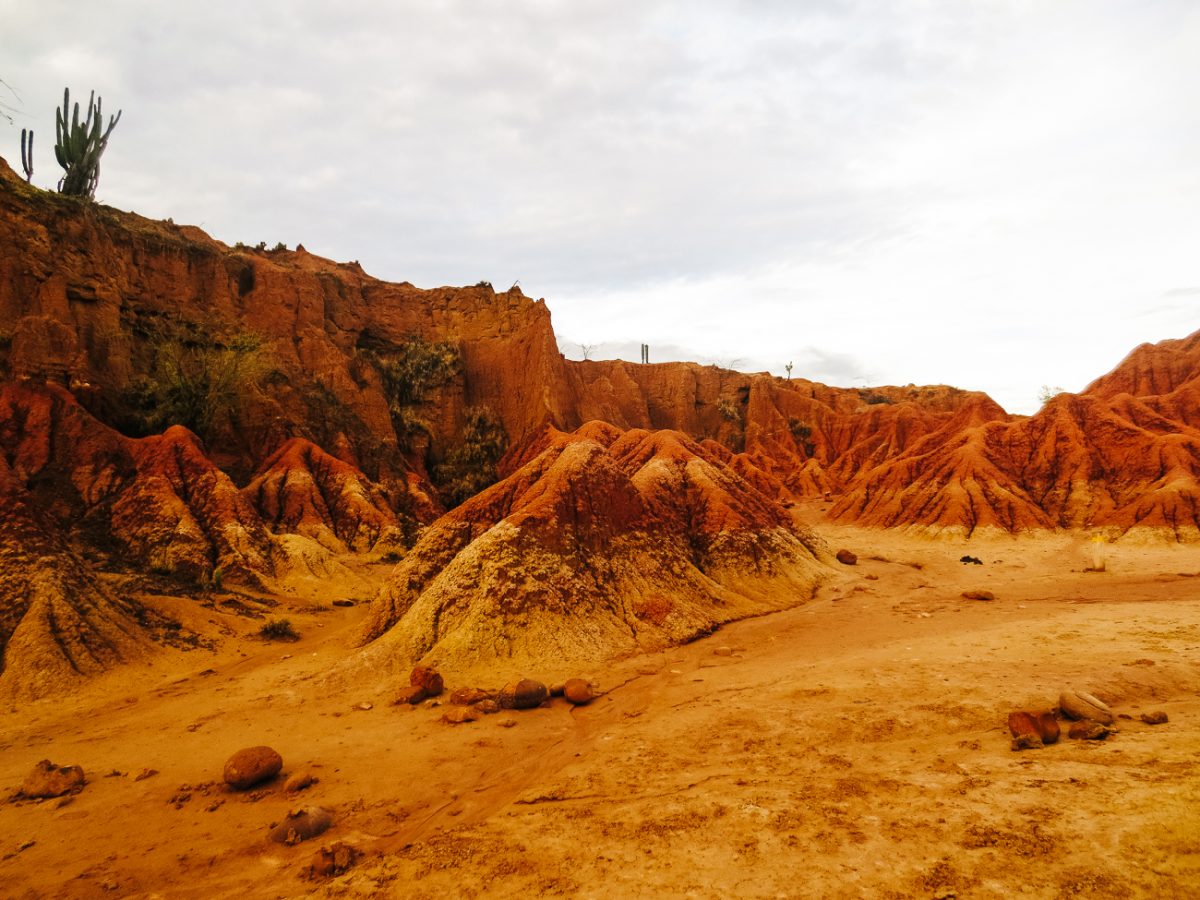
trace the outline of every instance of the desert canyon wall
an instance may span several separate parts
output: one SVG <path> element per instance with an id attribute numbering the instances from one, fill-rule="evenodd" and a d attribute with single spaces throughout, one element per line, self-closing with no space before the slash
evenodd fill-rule
<path id="1" fill-rule="evenodd" d="M 301 250 L 228 247 L 198 230 L 42 192 L 25 184 L 0 159 L 0 523 L 5 569 L 0 575 L 0 683 L 36 693 L 44 670 L 80 676 L 135 651 L 153 626 L 107 573 L 153 571 L 172 578 L 271 589 L 303 558 L 354 551 L 404 557 L 372 613 L 368 634 L 413 660 L 431 652 L 480 654 L 486 617 L 511 617 L 516 624 L 489 654 L 531 654 L 559 642 L 562 653 L 592 655 L 685 639 L 735 617 L 804 598 L 830 559 L 819 539 L 793 522 L 790 505 L 820 500 L 836 522 L 961 534 L 1064 528 L 1092 529 L 1110 538 L 1200 540 L 1200 335 L 1143 346 L 1079 395 L 1060 394 L 1033 417 L 1009 416 L 985 394 L 945 386 L 850 389 L 685 363 L 571 362 L 559 353 L 546 303 L 486 285 L 425 290 L 370 278 L 357 263 L 334 263 Z M 252 395 L 203 437 L 173 422 L 156 431 L 131 429 L 141 384 L 156 371 L 165 335 L 184 353 L 234 354 L 251 345 L 269 364 Z M 502 433 L 507 451 L 465 500 L 448 492 L 445 475 L 479 410 Z M 401 402 L 389 374 L 412 342 L 443 348 L 442 376 Z M 55 663 L 17 661 L 17 648 L 35 645 Z M 522 566 L 542 578 L 517 580 Z"/>

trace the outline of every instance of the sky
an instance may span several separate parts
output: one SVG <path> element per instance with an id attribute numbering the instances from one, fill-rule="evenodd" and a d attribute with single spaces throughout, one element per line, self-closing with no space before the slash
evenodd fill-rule
<path id="1" fill-rule="evenodd" d="M 650 0 L 424 0 L 173 4 L 109 0 L 101 4 L 0 0 L 0 97 L 13 122 L 0 121 L 0 154 L 19 170 L 20 128 L 36 130 L 34 183 L 50 189 L 62 175 L 53 158 L 54 111 L 68 85 L 74 102 L 97 90 L 107 114 L 124 111 L 104 156 L 97 200 L 151 217 L 198 225 L 225 243 L 284 242 L 339 261 L 358 260 L 373 276 L 428 287 L 486 282 L 547 300 L 564 354 L 637 360 L 643 342 L 656 362 L 679 358 L 802 377 L 842 386 L 939 383 L 986 391 L 1011 412 L 1033 413 L 1044 385 L 1078 392 L 1141 342 L 1188 335 L 1200 328 L 1200 8 L 1193 0 L 748 0 L 665 2 Z"/>

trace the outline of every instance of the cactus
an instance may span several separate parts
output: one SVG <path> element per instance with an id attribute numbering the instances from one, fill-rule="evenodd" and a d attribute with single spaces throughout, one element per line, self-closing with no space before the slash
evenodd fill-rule
<path id="1" fill-rule="evenodd" d="M 22 164 L 26 177 L 27 183 L 31 182 L 33 170 L 33 140 L 34 134 L 32 130 L 22 129 L 21 138 L 21 152 Z"/>
<path id="2" fill-rule="evenodd" d="M 56 126 L 57 142 L 55 148 L 56 159 L 65 172 L 58 186 L 59 192 L 70 195 L 93 198 L 98 180 L 100 158 L 106 148 L 110 134 L 120 118 L 120 109 L 115 117 L 111 117 L 107 129 L 101 134 L 102 119 L 101 100 L 93 92 L 90 99 L 86 121 L 80 123 L 80 105 L 76 102 L 68 124 L 68 117 L 70 110 L 69 89 L 64 89 L 64 106 L 56 112 Z"/>

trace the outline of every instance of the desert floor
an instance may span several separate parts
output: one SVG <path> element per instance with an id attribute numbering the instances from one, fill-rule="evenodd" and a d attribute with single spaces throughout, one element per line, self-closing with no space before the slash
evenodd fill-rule
<path id="1" fill-rule="evenodd" d="M 357 574 L 263 608 L 249 600 L 149 597 L 213 643 L 212 649 L 162 650 L 149 665 L 124 668 L 69 697 L 0 709 L 0 893 L 7 897 L 445 897 L 449 896 L 916 897 L 1197 897 L 1200 886 L 1200 547 L 1169 545 L 1108 545 L 1103 573 L 1087 572 L 1092 550 L 1083 538 L 1063 535 L 962 541 L 818 525 L 830 545 L 859 553 L 857 566 L 839 566 L 814 599 L 785 612 L 737 623 L 684 647 L 613 662 L 582 673 L 605 691 L 591 706 L 572 708 L 560 698 L 535 711 L 498 713 L 458 727 L 439 721 L 447 705 L 389 706 L 400 683 L 343 671 L 365 604 L 334 609 L 332 598 L 368 598 L 388 567 L 357 563 Z M 1088 689 L 1128 716 L 1106 742 L 1064 740 L 1041 750 L 1012 752 L 1005 719 L 1011 709 L 1050 709 L 1066 686 Z M 221 783 L 222 765 L 234 749 L 272 745 L 284 756 L 284 775 L 258 791 L 233 793 Z M 84 767 L 89 784 L 68 801 L 8 801 L 42 758 Z M 293 807 L 317 804 L 333 809 L 337 822 L 324 836 L 292 847 L 271 843 L 266 832 Z M 319 846 L 341 840 L 363 854 L 351 871 L 323 883 L 301 877 Z M 265 615 L 287 615 L 303 635 L 296 644 L 265 643 L 255 635 Z M 284 778 L 306 768 L 320 780 L 302 794 L 285 794 Z M 1154 709 L 1169 713 L 1169 723 L 1150 727 L 1136 717 Z M 497 671 L 492 687 L 537 672 Z M 974 588 L 994 592 L 993 602 L 963 599 Z M 984 565 L 960 564 L 964 552 Z M 463 686 L 446 670 L 447 688 Z"/>

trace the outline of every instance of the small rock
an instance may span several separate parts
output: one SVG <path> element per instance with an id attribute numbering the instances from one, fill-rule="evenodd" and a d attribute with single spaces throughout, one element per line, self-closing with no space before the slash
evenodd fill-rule
<path id="1" fill-rule="evenodd" d="M 1168 714 L 1163 711 L 1155 711 L 1141 714 L 1140 719 L 1144 723 L 1152 725 L 1164 724 L 1169 721 Z"/>
<path id="2" fill-rule="evenodd" d="M 571 703 L 575 705 L 584 705 L 591 702 L 595 697 L 595 693 L 590 681 L 576 678 L 567 680 L 564 685 L 563 696 Z"/>
<path id="3" fill-rule="evenodd" d="M 1045 745 L 1051 745 L 1058 742 L 1060 735 L 1060 727 L 1054 713 L 1048 711 L 1039 714 L 1036 719 L 1037 729 Z"/>
<path id="4" fill-rule="evenodd" d="M 416 666 L 410 674 L 410 686 L 422 688 L 425 692 L 427 697 L 439 696 L 445 690 L 442 676 L 434 668 L 423 666 Z"/>
<path id="5" fill-rule="evenodd" d="M 411 686 L 409 687 L 400 689 L 393 700 L 391 705 L 416 705 L 420 703 L 429 696 L 424 688 L 419 686 Z"/>
<path id="6" fill-rule="evenodd" d="M 494 693 L 482 689 L 469 687 L 465 687 L 454 690 L 450 695 L 449 700 L 450 704 L 469 706 L 477 703 L 483 700 L 494 698 Z"/>
<path id="7" fill-rule="evenodd" d="M 1115 719 L 1113 712 L 1105 703 L 1087 692 L 1073 689 L 1066 689 L 1060 695 L 1060 708 L 1065 716 L 1074 720 L 1090 720 L 1106 725 L 1112 724 Z"/>
<path id="8" fill-rule="evenodd" d="M 332 825 L 333 819 L 331 811 L 321 807 L 309 807 L 290 811 L 284 821 L 274 828 L 270 834 L 271 841 L 293 845 L 320 835 Z"/>
<path id="9" fill-rule="evenodd" d="M 337 607 L 346 608 L 355 606 L 355 601 L 350 599 L 337 599 L 332 601 L 332 606 Z"/>
<path id="10" fill-rule="evenodd" d="M 1081 720 L 1073 723 L 1068 733 L 1069 738 L 1076 740 L 1104 740 L 1111 732 L 1106 725 L 1090 720 Z"/>
<path id="11" fill-rule="evenodd" d="M 518 724 L 514 719 L 507 717 L 496 720 L 498 726 L 505 728 L 510 728 L 514 727 Z"/>
<path id="12" fill-rule="evenodd" d="M 496 699 L 501 708 L 522 710 L 534 708 L 541 705 L 549 696 L 548 690 L 544 684 L 533 679 L 524 679 L 503 687 Z"/>
<path id="13" fill-rule="evenodd" d="M 995 596 L 992 592 L 984 590 L 974 590 L 962 592 L 962 597 L 969 600 L 988 601 L 995 601 Z"/>
<path id="14" fill-rule="evenodd" d="M 83 769 L 78 766 L 58 766 L 44 759 L 37 763 L 33 769 L 25 778 L 19 793 L 24 798 L 53 798 L 80 791 L 87 782 Z"/>
<path id="15" fill-rule="evenodd" d="M 358 850 L 351 845 L 339 841 L 330 845 L 321 847 L 316 853 L 306 871 L 307 877 L 311 880 L 334 877 L 343 874 L 350 869 L 358 858 Z"/>
<path id="16" fill-rule="evenodd" d="M 357 710 L 363 711 L 367 711 L 373 709 L 373 704 L 367 701 L 363 701 L 363 702 L 356 704 L 353 708 Z"/>
<path id="17" fill-rule="evenodd" d="M 257 746 L 237 751 L 225 764 L 223 776 L 225 782 L 235 789 L 244 790 L 275 777 L 281 771 L 283 762 L 279 753 L 268 746 Z"/>
<path id="18" fill-rule="evenodd" d="M 284 787 L 285 792 L 294 793 L 304 790 L 318 782 L 319 779 L 314 776 L 310 771 L 302 770 L 291 775 L 285 782 Z"/>
<path id="19" fill-rule="evenodd" d="M 724 657 L 729 657 L 733 655 L 733 651 L 731 647 L 723 646 L 714 649 L 713 651 L 714 655 Z"/>
<path id="20" fill-rule="evenodd" d="M 481 717 L 481 713 L 475 707 L 465 706 L 452 706 L 442 715 L 441 720 L 446 723 L 455 725 L 469 723 L 477 720 Z"/>
<path id="21" fill-rule="evenodd" d="M 145 780 L 158 774 L 158 770 L 151 768 L 143 768 L 133 779 L 136 783 Z"/>
<path id="22" fill-rule="evenodd" d="M 471 707 L 481 713 L 489 715 L 500 712 L 501 708 L 498 702 L 494 699 L 488 698 L 478 702 Z"/>
<path id="23" fill-rule="evenodd" d="M 1012 749 L 1016 751 L 1027 749 L 1039 749 L 1043 747 L 1043 740 L 1039 731 L 1036 717 L 1026 711 L 1013 711 L 1008 716 L 1007 722 L 1012 738 Z"/>
<path id="24" fill-rule="evenodd" d="M 565 683 L 559 682 L 550 685 L 548 689 L 551 697 L 559 697 L 563 696 L 565 688 Z"/>
<path id="25" fill-rule="evenodd" d="M 959 561 L 964 564 L 970 564 L 981 565 L 983 564 L 981 559 L 967 555 L 962 556 Z"/>
<path id="26" fill-rule="evenodd" d="M 855 553 L 846 549 L 837 551 L 836 558 L 839 563 L 849 566 L 857 565 L 857 557 Z"/>

